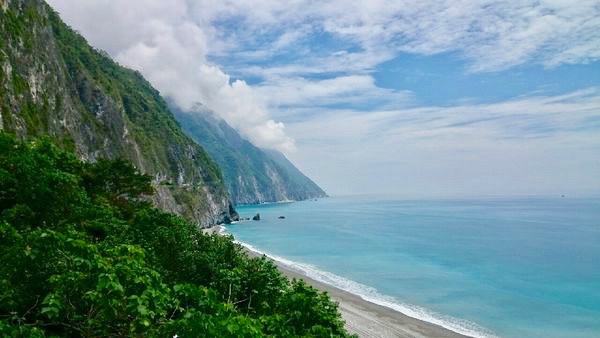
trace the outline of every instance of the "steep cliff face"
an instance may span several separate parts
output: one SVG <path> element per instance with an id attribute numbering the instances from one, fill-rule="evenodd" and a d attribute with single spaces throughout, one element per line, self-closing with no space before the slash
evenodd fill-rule
<path id="1" fill-rule="evenodd" d="M 93 161 L 99 158 L 123 158 L 129 160 L 141 171 L 153 175 L 157 192 L 154 203 L 163 209 L 180 214 L 202 225 L 214 224 L 225 218 L 234 216 L 220 170 L 201 146 L 185 135 L 158 92 L 138 73 L 120 66 L 103 53 L 95 50 L 79 35 L 63 23 L 55 12 L 41 0 L 0 0 L 0 129 L 11 132 L 22 139 L 48 135 L 61 145 L 75 151 L 82 159 Z"/>
<path id="2" fill-rule="evenodd" d="M 222 169 L 226 184 L 234 202 L 240 204 L 247 204 L 293 200 L 300 200 L 326 196 L 325 192 L 301 172 L 281 153 L 273 150 L 264 150 L 256 147 L 242 137 L 224 121 L 216 117 L 207 109 L 198 108 L 195 113 L 187 113 L 172 109 L 183 127 L 193 139 L 203 146 Z"/>

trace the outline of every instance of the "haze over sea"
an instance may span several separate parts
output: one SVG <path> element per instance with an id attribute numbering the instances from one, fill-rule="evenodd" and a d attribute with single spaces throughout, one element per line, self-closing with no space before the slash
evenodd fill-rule
<path id="1" fill-rule="evenodd" d="M 260 222 L 246 221 L 226 226 L 236 239 L 291 265 L 315 279 L 329 283 L 415 317 L 436 323 L 462 333 L 479 336 L 524 337 L 600 337 L 600 198 L 504 198 L 437 200 L 397 200 L 356 197 L 342 197 L 291 203 L 238 207 L 241 217 L 250 217 L 257 213 L 262 214 Z"/>

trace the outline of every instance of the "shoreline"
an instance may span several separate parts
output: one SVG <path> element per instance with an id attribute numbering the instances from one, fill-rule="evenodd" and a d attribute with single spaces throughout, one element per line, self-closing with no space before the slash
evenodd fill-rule
<path id="1" fill-rule="evenodd" d="M 471 337 L 456 332 L 433 323 L 411 317 L 391 308 L 368 301 L 357 295 L 314 279 L 295 269 L 262 253 L 254 251 L 239 242 L 250 257 L 259 257 L 264 256 L 272 261 L 277 267 L 281 273 L 290 279 L 302 279 L 308 284 L 329 295 L 333 301 L 338 304 L 338 308 L 345 322 L 345 328 L 349 333 L 356 334 L 360 337 L 372 338 L 377 337 L 428 338 L 433 337 L 448 338 Z M 224 234 L 225 228 L 221 226 L 215 226 L 204 230 L 208 234 Z"/>
<path id="2" fill-rule="evenodd" d="M 469 337 L 434 324 L 411 317 L 387 307 L 370 302 L 357 295 L 316 280 L 292 269 L 283 263 L 273 260 L 281 273 L 291 279 L 301 279 L 318 290 L 326 292 L 338 305 L 338 309 L 346 323 L 345 327 L 348 332 L 367 338 L 376 337 L 449 337 Z M 246 249 L 251 256 L 258 257 L 263 255 Z"/>

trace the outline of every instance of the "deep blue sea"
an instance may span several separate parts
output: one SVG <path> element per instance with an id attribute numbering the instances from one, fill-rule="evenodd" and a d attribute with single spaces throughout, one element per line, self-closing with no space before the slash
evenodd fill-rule
<path id="1" fill-rule="evenodd" d="M 289 264 L 313 277 L 418 318 L 437 323 L 462 333 L 478 336 L 565 338 L 600 337 L 600 199 L 562 198 L 498 198 L 471 200 L 399 200 L 349 197 L 345 198 L 330 198 L 300 202 L 239 207 L 238 212 L 245 218 L 261 213 L 261 221 L 245 221 L 226 227 L 236 239 Z"/>

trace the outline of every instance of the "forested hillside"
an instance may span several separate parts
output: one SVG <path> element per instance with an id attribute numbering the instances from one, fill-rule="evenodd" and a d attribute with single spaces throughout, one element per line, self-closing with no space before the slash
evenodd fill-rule
<path id="1" fill-rule="evenodd" d="M 289 281 L 279 273 L 273 263 L 264 258 L 248 258 L 240 246 L 227 237 L 205 235 L 194 225 L 177 216 L 152 207 L 143 197 L 153 193 L 150 176 L 142 174 L 123 160 L 100 160 L 95 163 L 82 162 L 73 154 L 55 147 L 47 138 L 22 144 L 6 134 L 0 134 L 0 263 L 0 336 L 11 337 L 77 336 L 94 337 L 138 336 L 147 337 L 323 337 L 346 336 L 336 305 L 325 295 L 300 281 Z"/>

